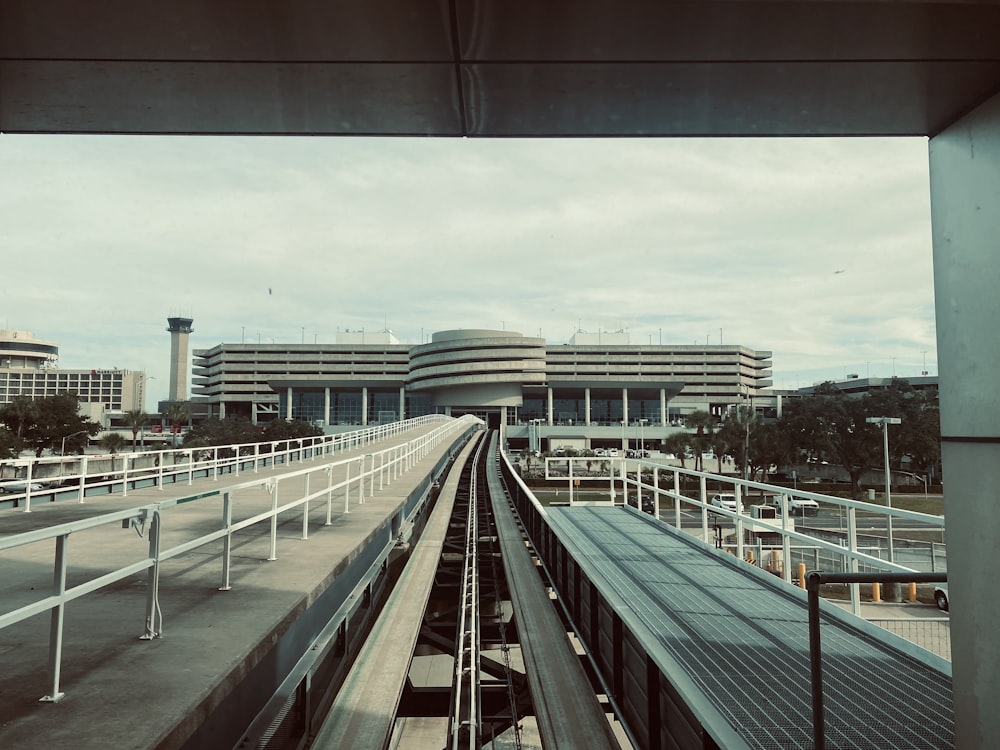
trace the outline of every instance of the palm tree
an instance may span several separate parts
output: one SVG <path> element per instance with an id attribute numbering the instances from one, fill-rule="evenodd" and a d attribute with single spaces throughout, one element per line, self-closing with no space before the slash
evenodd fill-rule
<path id="1" fill-rule="evenodd" d="M 120 434 L 116 432 L 109 432 L 102 436 L 99 444 L 111 454 L 111 471 L 115 472 L 115 454 L 126 445 L 126 439 Z"/>
<path id="2" fill-rule="evenodd" d="M 15 434 L 18 439 L 25 437 L 25 431 L 34 424 L 38 416 L 38 406 L 34 400 L 27 396 L 15 396 L 11 401 L 0 409 L 0 421 L 4 422 L 11 431 Z"/>
<path id="3" fill-rule="evenodd" d="M 685 458 L 687 453 L 691 448 L 692 442 L 691 437 L 688 433 L 682 432 L 676 432 L 669 435 L 664 441 L 664 448 L 667 453 L 671 453 L 677 456 L 681 463 L 681 468 L 686 468 Z"/>
<path id="4" fill-rule="evenodd" d="M 695 429 L 692 441 L 696 450 L 696 460 L 695 470 L 703 470 L 703 454 L 710 446 L 712 436 L 718 423 L 717 419 L 706 411 L 695 411 L 685 416 L 685 427 Z"/>
<path id="5" fill-rule="evenodd" d="M 144 426 L 149 424 L 149 417 L 143 410 L 130 410 L 124 413 L 124 423 L 131 429 L 132 435 L 132 449 L 135 453 L 137 445 L 137 436 Z"/>
<path id="6" fill-rule="evenodd" d="M 171 427 L 172 442 L 172 446 L 176 448 L 177 442 L 176 436 L 180 431 L 180 427 L 190 420 L 190 411 L 185 403 L 181 402 L 173 402 L 163 411 L 163 416 Z"/>

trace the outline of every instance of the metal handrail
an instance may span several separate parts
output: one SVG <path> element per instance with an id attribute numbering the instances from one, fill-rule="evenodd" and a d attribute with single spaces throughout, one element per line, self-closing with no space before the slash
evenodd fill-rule
<path id="1" fill-rule="evenodd" d="M 915 521 L 944 530 L 945 517 L 838 497 L 734 477 L 658 463 L 654 460 L 617 457 L 600 459 L 611 466 L 611 476 L 584 476 L 579 479 L 611 482 L 610 502 L 618 502 L 619 490 L 628 504 L 631 492 L 640 498 L 647 492 L 653 495 L 655 516 L 660 517 L 661 500 L 666 497 L 674 502 L 674 526 L 681 528 L 681 507 L 686 504 L 701 510 L 702 537 L 707 543 L 710 538 L 709 517 L 713 514 L 730 518 L 736 529 L 736 557 L 745 558 L 744 528 L 749 523 L 780 535 L 783 560 L 790 561 L 793 541 L 843 557 L 854 573 L 863 564 L 889 571 L 905 572 L 912 569 L 891 559 L 886 560 L 864 551 L 858 540 L 857 513 L 863 512 Z M 800 498 L 843 507 L 846 517 L 846 546 L 795 530 L 791 521 L 789 498 Z M 751 489 L 781 497 L 781 516 L 773 520 L 752 518 L 745 509 L 742 513 L 710 505 L 708 487 L 710 481 L 727 488 L 719 491 L 734 494 L 739 508 Z M 699 485 L 694 497 L 681 492 L 681 480 L 684 476 L 697 479 Z M 857 586 L 851 586 L 852 611 L 857 615 L 860 610 L 860 594 Z M 575 463 L 594 460 L 592 456 L 547 459 L 547 464 L 556 461 Z M 572 503 L 572 482 L 577 478 L 571 468 L 566 479 L 570 484 L 570 498 Z M 791 566 L 785 565 L 782 576 L 787 582 L 791 582 Z M 673 477 L 666 482 L 668 487 L 660 487 L 660 478 L 663 472 Z M 645 481 L 644 474 L 653 476 L 651 481 Z"/>
<path id="2" fill-rule="evenodd" d="M 79 503 L 84 503 L 87 488 L 107 487 L 110 494 L 119 486 L 123 497 L 140 482 L 150 480 L 161 490 L 168 479 L 177 484 L 185 478 L 190 486 L 198 473 L 216 479 L 229 468 L 235 477 L 248 466 L 255 474 L 261 467 L 321 456 L 332 455 L 376 442 L 437 422 L 445 422 L 453 418 L 439 414 L 430 414 L 384 425 L 379 425 L 345 433 L 268 441 L 187 448 L 181 447 L 155 451 L 127 452 L 104 456 L 85 455 L 72 459 L 74 463 L 79 461 L 80 472 L 43 477 L 38 467 L 66 465 L 66 457 L 27 458 L 4 462 L 8 466 L 25 469 L 25 476 L 16 480 L 26 482 L 26 493 L 9 493 L 1 499 L 17 502 L 24 499 L 24 512 L 31 512 L 32 497 L 75 492 Z M 67 483 L 78 482 L 78 488 L 66 487 L 31 491 L 32 482 L 42 483 L 53 480 Z M 98 462 L 111 462 L 111 468 L 92 471 Z M 87 482 L 94 476 L 108 477 L 99 481 Z M 219 452 L 228 452 L 233 454 L 219 457 Z M 136 462 L 147 464 L 137 468 Z"/>
<path id="3" fill-rule="evenodd" d="M 810 571 L 806 576 L 806 586 L 808 593 L 808 610 L 813 738 L 813 750 L 825 750 L 825 716 L 822 677 L 822 666 L 819 591 L 819 587 L 825 583 L 844 583 L 848 584 L 871 583 L 947 583 L 947 575 L 939 573 L 887 573 L 867 574 L 851 573 L 841 574 Z"/>
<path id="4" fill-rule="evenodd" d="M 60 680 L 65 605 L 69 602 L 118 581 L 146 570 L 149 580 L 143 639 L 159 638 L 163 633 L 157 594 L 161 563 L 216 540 L 223 539 L 221 591 L 230 590 L 231 538 L 235 532 L 263 522 L 271 522 L 271 560 L 277 560 L 277 518 L 280 514 L 303 506 L 304 528 L 308 518 L 308 502 L 326 494 L 328 526 L 334 490 L 345 489 L 345 512 L 349 512 L 349 497 L 352 486 L 358 491 L 358 502 L 364 502 L 364 485 L 367 480 L 374 488 L 375 474 L 383 475 L 394 470 L 401 473 L 413 468 L 427 453 L 450 435 L 482 421 L 470 416 L 457 419 L 445 418 L 443 424 L 425 435 L 360 456 L 353 456 L 285 473 L 266 479 L 250 480 L 209 491 L 167 500 L 0 538 L 0 551 L 56 540 L 53 567 L 54 589 L 49 596 L 0 614 L 0 630 L 46 611 L 51 611 L 49 665 L 51 690 L 41 701 L 55 702 L 61 699 Z M 149 552 L 142 558 L 103 575 L 72 587 L 66 588 L 66 573 L 68 566 L 67 540 L 72 533 L 117 523 L 141 532 L 148 524 Z M 165 549 L 160 549 L 164 510 L 220 495 L 224 498 L 220 528 Z M 235 523 L 232 519 L 234 496 L 239 490 L 268 487 L 272 495 L 272 505 L 269 510 Z M 328 482 L 320 489 L 311 492 L 307 482 L 301 497 L 278 504 L 278 489 L 282 481 L 317 472 L 328 473 Z M 355 477 L 345 470 L 345 480 L 334 484 L 332 480 L 333 470 L 360 462 L 362 468 Z M 380 455 L 387 458 L 376 465 L 375 457 Z M 369 467 L 364 466 L 369 455 L 373 458 Z"/>

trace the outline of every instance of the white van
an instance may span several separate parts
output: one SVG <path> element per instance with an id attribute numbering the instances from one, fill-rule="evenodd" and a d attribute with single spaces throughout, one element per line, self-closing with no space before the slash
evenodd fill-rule
<path id="1" fill-rule="evenodd" d="M 712 506 L 719 507 L 732 512 L 743 513 L 742 501 L 738 504 L 736 499 L 736 495 L 732 493 L 719 493 L 712 496 L 710 503 Z"/>

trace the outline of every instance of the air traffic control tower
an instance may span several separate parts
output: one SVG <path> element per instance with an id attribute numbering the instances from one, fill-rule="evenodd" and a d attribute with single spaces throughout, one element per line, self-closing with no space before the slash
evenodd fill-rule
<path id="1" fill-rule="evenodd" d="M 172 401 L 187 401 L 187 373 L 189 368 L 188 343 L 189 334 L 193 331 L 193 319 L 178 317 L 169 317 L 167 330 L 171 335 L 171 350 L 169 388 L 167 400 Z"/>

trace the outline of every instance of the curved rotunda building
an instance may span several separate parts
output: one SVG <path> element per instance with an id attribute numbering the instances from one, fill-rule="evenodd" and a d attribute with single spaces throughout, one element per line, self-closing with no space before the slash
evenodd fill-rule
<path id="1" fill-rule="evenodd" d="M 475 414 L 494 426 L 503 425 L 511 444 L 529 441 L 540 448 L 560 445 L 587 448 L 637 443 L 653 444 L 679 428 L 685 415 L 699 409 L 720 415 L 736 404 L 750 402 L 771 384 L 771 353 L 736 345 L 632 345 L 626 333 L 578 333 L 566 344 L 548 344 L 545 339 L 505 330 L 459 329 L 434 333 L 427 344 L 402 345 L 388 332 L 338 334 L 337 344 L 222 344 L 194 351 L 193 397 L 207 404 L 214 416 L 242 416 L 259 423 L 275 418 L 304 419 L 333 432 L 432 413 Z"/>

